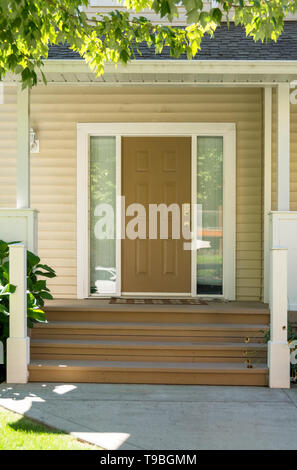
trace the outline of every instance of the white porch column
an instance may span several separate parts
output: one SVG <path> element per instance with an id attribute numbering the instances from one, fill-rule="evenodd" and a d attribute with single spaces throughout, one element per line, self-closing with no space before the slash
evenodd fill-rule
<path id="1" fill-rule="evenodd" d="M 288 233 L 285 224 L 281 222 L 281 214 L 290 211 L 290 89 L 288 83 L 282 83 L 277 85 L 277 139 L 278 143 L 277 154 L 277 211 L 271 214 L 271 242 L 270 269 L 269 301 L 270 305 L 270 339 L 268 346 L 269 386 L 272 388 L 290 388 L 290 352 L 287 340 L 288 285 L 288 265 L 287 254 L 289 246 L 287 237 Z"/>
<path id="2" fill-rule="evenodd" d="M 263 299 L 265 303 L 269 303 L 269 285 L 270 281 L 269 277 L 270 267 L 270 223 L 271 201 L 271 173 L 272 151 L 272 87 L 265 87 L 264 92 L 264 292 Z"/>
<path id="3" fill-rule="evenodd" d="M 30 341 L 27 335 L 27 302 L 26 291 L 27 287 L 26 274 L 26 250 L 24 244 L 16 244 L 9 247 L 9 271 L 10 283 L 16 286 L 16 292 L 10 295 L 10 322 L 9 326 L 10 330 L 9 337 L 7 341 L 7 383 L 28 383 L 28 374 L 29 352 Z"/>
<path id="4" fill-rule="evenodd" d="M 24 242 L 27 249 L 36 254 L 38 253 L 38 215 L 38 211 L 33 209 L 20 209 L 12 208 L 6 209 L 0 208 L 0 239 L 10 243 L 16 240 Z"/>
<path id="5" fill-rule="evenodd" d="M 289 83 L 280 83 L 277 88 L 277 113 L 278 135 L 277 177 L 277 211 L 290 211 L 290 87 Z"/>
<path id="6" fill-rule="evenodd" d="M 30 129 L 30 125 L 29 121 L 30 117 L 29 108 L 29 92 L 28 88 L 22 91 L 21 84 L 18 84 L 17 97 L 17 209 L 30 208 L 30 134 L 29 136 Z"/>
<path id="7" fill-rule="evenodd" d="M 273 388 L 290 388 L 290 352 L 287 340 L 287 249 L 280 247 L 274 247 L 271 249 L 270 304 L 270 313 L 271 317 L 270 328 L 270 340 L 268 344 L 269 387 Z"/>

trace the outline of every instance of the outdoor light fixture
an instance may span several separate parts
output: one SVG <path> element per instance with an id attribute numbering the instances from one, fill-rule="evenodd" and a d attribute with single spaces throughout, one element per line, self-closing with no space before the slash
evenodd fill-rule
<path id="1" fill-rule="evenodd" d="M 30 128 L 30 152 L 33 153 L 39 153 L 39 141 L 40 140 L 36 139 L 36 134 L 33 129 L 34 128 Z"/>

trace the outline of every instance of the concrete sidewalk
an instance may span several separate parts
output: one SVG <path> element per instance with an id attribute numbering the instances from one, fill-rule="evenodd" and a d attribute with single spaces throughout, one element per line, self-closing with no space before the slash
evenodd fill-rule
<path id="1" fill-rule="evenodd" d="M 41 384 L 31 383 L 26 385 L 0 385 L 0 406 L 20 413 L 94 443 L 106 449 L 137 450 L 162 450 L 241 449 L 297 449 L 297 387 L 290 390 L 275 390 L 267 388 L 245 387 L 174 386 L 148 385 L 84 384 Z"/>

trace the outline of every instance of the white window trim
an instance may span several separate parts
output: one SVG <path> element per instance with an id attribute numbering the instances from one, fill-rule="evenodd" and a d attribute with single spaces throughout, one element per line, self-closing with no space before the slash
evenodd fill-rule
<path id="1" fill-rule="evenodd" d="M 116 174 L 117 186 L 116 195 L 121 196 L 121 138 L 125 136 L 162 136 L 166 137 L 171 136 L 192 137 L 192 209 L 196 199 L 197 190 L 196 186 L 197 162 L 197 136 L 222 136 L 224 140 L 223 147 L 224 152 L 223 173 L 223 274 L 223 296 L 210 296 L 214 297 L 223 297 L 228 300 L 235 300 L 236 278 L 236 127 L 234 123 L 174 123 L 158 122 L 156 123 L 77 123 L 77 130 L 77 298 L 90 298 L 89 287 L 90 278 L 89 265 L 89 198 L 88 194 L 89 178 L 89 146 L 90 136 L 114 136 L 116 140 Z M 116 262 L 117 274 L 116 295 L 121 295 L 121 240 L 117 236 L 116 249 Z M 196 251 L 192 251 L 191 272 L 192 270 L 191 295 L 196 297 Z M 117 206 L 117 230 L 121 230 L 121 208 Z M 192 212 L 193 227 L 195 231 L 196 221 Z M 107 293 L 101 296 L 107 297 Z M 200 297 L 207 297 L 205 294 Z"/>

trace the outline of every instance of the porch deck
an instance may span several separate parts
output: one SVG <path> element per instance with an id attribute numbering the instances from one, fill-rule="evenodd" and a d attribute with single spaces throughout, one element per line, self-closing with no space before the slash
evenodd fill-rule
<path id="1" fill-rule="evenodd" d="M 111 304 L 109 298 L 93 298 L 85 299 L 59 299 L 47 301 L 46 306 L 46 311 L 56 311 L 54 310 L 69 311 L 135 311 L 136 308 L 139 311 L 151 311 L 158 310 L 166 312 L 169 311 L 175 311 L 179 312 L 187 311 L 212 314 L 210 313 L 249 314 L 265 314 L 269 313 L 269 305 L 259 301 L 231 301 L 207 300 L 207 305 L 167 305 L 157 304 L 153 305 L 149 304 Z M 124 297 L 128 299 L 130 297 Z"/>

